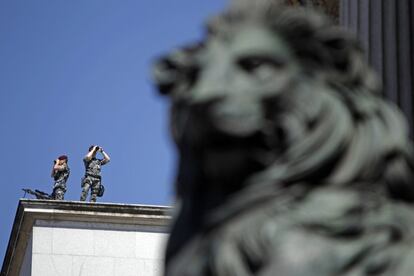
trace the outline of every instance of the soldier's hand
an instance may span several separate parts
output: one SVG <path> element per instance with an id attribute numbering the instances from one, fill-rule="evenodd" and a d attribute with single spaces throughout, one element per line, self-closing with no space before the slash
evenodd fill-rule
<path id="1" fill-rule="evenodd" d="M 53 163 L 58 164 L 60 160 L 58 159 L 57 159 L 53 161 L 55 162 Z"/>

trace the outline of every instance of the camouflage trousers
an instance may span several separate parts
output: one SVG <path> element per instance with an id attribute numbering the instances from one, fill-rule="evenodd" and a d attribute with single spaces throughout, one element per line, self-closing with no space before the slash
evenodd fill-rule
<path id="1" fill-rule="evenodd" d="M 90 202 L 96 202 L 98 192 L 99 192 L 100 187 L 101 183 L 101 179 L 97 177 L 89 176 L 89 175 L 82 178 L 82 191 L 80 199 L 81 201 L 85 201 L 88 195 L 89 190 L 91 191 Z"/>
<path id="2" fill-rule="evenodd" d="M 64 200 L 64 195 L 66 191 L 66 183 L 56 182 L 53 187 L 52 198 L 55 200 Z"/>

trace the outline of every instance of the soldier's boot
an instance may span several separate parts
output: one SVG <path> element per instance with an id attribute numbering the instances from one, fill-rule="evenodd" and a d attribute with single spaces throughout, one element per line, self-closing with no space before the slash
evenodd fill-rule
<path id="1" fill-rule="evenodd" d="M 96 193 L 92 193 L 90 198 L 90 202 L 96 202 L 97 198 L 97 194 Z"/>

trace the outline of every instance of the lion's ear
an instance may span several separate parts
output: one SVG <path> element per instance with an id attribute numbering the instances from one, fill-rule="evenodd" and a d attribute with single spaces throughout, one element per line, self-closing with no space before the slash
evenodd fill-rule
<path id="1" fill-rule="evenodd" d="M 202 48 L 203 44 L 196 44 L 189 47 L 183 48 L 176 51 L 164 57 L 160 58 L 154 63 L 152 71 L 152 75 L 155 82 L 161 94 L 168 94 L 174 92 L 182 83 L 192 81 L 194 73 L 197 69 L 197 63 L 195 57 L 198 51 Z"/>
<path id="2" fill-rule="evenodd" d="M 165 95 L 169 93 L 173 90 L 176 83 L 179 77 L 178 68 L 168 57 L 158 59 L 153 65 L 152 72 L 153 79 L 158 89 L 161 94 Z"/>

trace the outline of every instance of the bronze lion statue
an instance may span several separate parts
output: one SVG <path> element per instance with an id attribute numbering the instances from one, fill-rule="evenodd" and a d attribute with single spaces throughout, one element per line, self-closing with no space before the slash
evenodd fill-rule
<path id="1" fill-rule="evenodd" d="M 312 10 L 288 7 L 276 0 L 240 0 L 234 2 L 227 11 L 208 21 L 206 38 L 202 41 L 183 48 L 159 59 L 154 66 L 154 76 L 160 92 L 168 96 L 171 102 L 171 132 L 179 154 L 179 160 L 176 184 L 176 212 L 166 252 L 165 274 L 177 276 L 204 275 L 237 276 L 260 275 L 304 276 L 414 275 L 414 213 L 413 152 L 405 121 L 398 109 L 381 97 L 381 88 L 375 75 L 366 62 L 363 51 L 353 36 L 331 23 L 328 18 Z"/>

